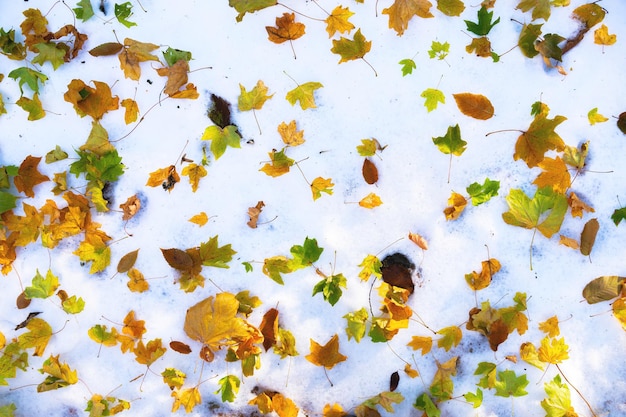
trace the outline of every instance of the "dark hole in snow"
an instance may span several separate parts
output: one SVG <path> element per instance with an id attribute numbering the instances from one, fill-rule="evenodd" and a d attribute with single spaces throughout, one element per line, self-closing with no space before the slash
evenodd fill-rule
<path id="1" fill-rule="evenodd" d="M 381 270 L 383 281 L 391 285 L 409 290 L 410 294 L 412 294 L 414 290 L 414 284 L 412 278 L 412 276 L 415 266 L 404 254 L 397 252 L 385 257 L 382 261 L 382 265 Z"/>

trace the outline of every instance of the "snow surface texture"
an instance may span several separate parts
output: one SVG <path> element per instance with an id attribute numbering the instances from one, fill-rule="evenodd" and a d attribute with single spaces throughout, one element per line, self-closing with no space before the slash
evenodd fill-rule
<path id="1" fill-rule="evenodd" d="M 277 5 L 235 21 L 236 11 L 226 2 L 142 0 L 146 13 L 135 3 L 132 19 L 138 25 L 128 29 L 101 13 L 76 27 L 90 37 L 77 59 L 53 71 L 48 63 L 37 69 L 49 75 L 40 95 L 48 116 L 33 123 L 14 103 L 19 97 L 18 85 L 6 77 L 0 86 L 9 113 L 0 117 L 0 165 L 19 164 L 27 155 L 42 156 L 57 145 L 69 152 L 83 144 L 91 128 L 91 118 L 80 118 L 62 96 L 73 78 L 105 81 L 120 98 L 136 98 L 142 113 L 161 98 L 165 79 L 154 72 L 159 63 L 143 63 L 140 82 L 124 79 L 116 57 L 91 57 L 86 51 L 102 43 L 128 37 L 193 53 L 190 78 L 200 93 L 199 100 L 166 100 L 150 112 L 131 135 L 115 144 L 127 170 L 113 188 L 113 209 L 137 192 L 143 203 L 142 211 L 125 226 L 118 211 L 93 216 L 112 237 L 112 267 L 93 277 L 73 253 L 78 242 L 66 242 L 50 252 L 36 242 L 20 250 L 12 273 L 1 278 L 0 329 L 9 339 L 21 333 L 12 329 L 31 311 L 41 311 L 55 332 L 42 358 L 31 357 L 28 372 L 19 371 L 8 387 L 0 387 L 0 405 L 15 403 L 18 416 L 81 416 L 92 391 L 131 401 L 131 409 L 121 415 L 169 416 L 173 400 L 159 373 L 168 366 L 185 371 L 189 387 L 197 382 L 202 368 L 201 403 L 190 415 L 249 415 L 257 408 L 246 405 L 255 386 L 281 392 L 300 406 L 302 415 L 319 416 L 325 404 L 339 403 L 347 410 L 388 388 L 390 373 L 401 371 L 399 390 L 406 400 L 395 407 L 397 416 L 421 415 L 411 404 L 427 389 L 439 363 L 459 355 L 454 395 L 476 390 L 475 366 L 482 361 L 500 363 L 508 355 L 518 355 L 521 342 L 540 343 L 539 323 L 556 314 L 571 357 L 559 366 L 600 415 L 626 415 L 626 366 L 622 356 L 626 335 L 606 302 L 590 306 L 580 296 L 585 283 L 600 275 L 624 275 L 626 225 L 615 226 L 609 216 L 626 201 L 623 134 L 616 129 L 614 117 L 625 111 L 626 2 L 602 2 L 609 11 L 603 23 L 618 37 L 616 45 L 602 47 L 593 43 L 593 28 L 579 45 L 564 56 L 566 77 L 513 49 L 497 63 L 465 52 L 469 39 L 462 19 L 475 20 L 478 8 L 468 1 L 461 17 L 446 17 L 433 7 L 434 19 L 414 18 L 401 38 L 388 27 L 388 17 L 380 13 L 391 2 L 367 3 L 319 1 L 328 12 L 341 3 L 356 13 L 350 20 L 373 44 L 366 57 L 378 74 L 360 60 L 339 64 L 323 23 L 298 16 L 296 20 L 306 24 L 306 36 L 293 42 L 297 60 L 288 44 L 269 43 L 265 29 L 288 9 Z M 515 187 L 534 194 L 533 180 L 539 172 L 512 158 L 518 132 L 484 135 L 499 129 L 527 129 L 532 103 L 544 101 L 554 115 L 568 117 L 556 130 L 570 146 L 590 140 L 589 171 L 577 177 L 572 188 L 597 211 L 576 220 L 568 214 L 560 232 L 576 239 L 588 218 L 597 217 L 601 227 L 590 258 L 537 234 L 534 241 L 532 272 L 528 267 L 532 231 L 504 224 L 501 214 L 509 209 L 504 197 Z M 220 290 L 235 292 L 247 289 L 264 302 L 248 319 L 258 325 L 266 309 L 279 306 L 281 326 L 293 332 L 300 356 L 283 360 L 271 352 L 261 354 L 261 369 L 244 379 L 238 363 L 225 364 L 222 354 L 203 366 L 197 354 L 201 345 L 185 336 L 183 325 L 187 308 Z M 464 329 L 461 344 L 448 352 L 437 348 L 424 357 L 406 346 L 413 335 L 435 336 L 415 321 L 387 344 L 346 339 L 344 314 L 368 306 L 369 283 L 358 282 L 358 265 L 368 253 L 381 257 L 399 250 L 420 266 L 416 289 L 408 304 L 432 330 L 457 325 Z M 170 193 L 145 186 L 149 173 L 177 162 L 182 151 L 199 163 L 204 129 L 212 124 L 206 115 L 211 92 L 235 104 L 233 117 L 243 136 L 242 149 L 230 149 L 211 165 L 196 194 L 184 180 Z M 93 324 L 117 325 L 131 309 L 147 324 L 144 339 L 183 340 L 195 350 L 188 357 L 170 350 L 152 366 L 139 390 L 145 368 L 116 348 L 101 347 L 86 336 Z M 289 254 L 289 248 L 309 236 L 325 249 L 316 267 L 346 275 L 349 287 L 334 308 L 310 291 L 319 278 L 311 267 L 286 276 L 282 287 L 261 274 L 262 263 L 252 263 L 255 271 L 246 273 L 241 263 Z M 441 404 L 444 416 L 542 416 L 543 385 L 558 373 L 553 365 L 545 374 L 523 362 L 506 362 L 498 366 L 529 377 L 528 397 L 501 398 L 486 390 L 483 405 L 475 410 L 461 398 Z M 215 235 L 238 252 L 229 269 L 205 268 L 204 275 L 214 281 L 190 294 L 181 291 L 159 248 L 189 248 Z M 528 295 L 529 330 L 521 337 L 515 333 L 493 353 L 483 335 L 464 330 L 469 310 L 487 299 L 496 307 L 510 306 L 517 291 Z M 318 176 L 334 180 L 334 194 L 315 201 L 296 167 L 283 177 L 271 178 L 258 171 L 271 149 L 283 147 L 275 126 L 293 119 L 305 133 L 306 144 L 289 150 L 309 181 Z M 49 268 L 60 277 L 62 288 L 85 299 L 86 309 L 75 317 L 66 315 L 55 300 L 35 300 L 27 310 L 17 310 L 14 300 L 35 273 Z M 487 178 L 500 181 L 499 195 L 484 205 L 468 208 L 458 221 L 446 221 L 442 211 L 452 190 L 465 194 L 467 185 Z M 516 2 L 499 0 L 493 11 L 502 20 L 489 34 L 495 52 L 502 53 L 517 44 L 521 22 L 530 22 L 530 14 L 513 9 Z M 18 30 L 24 8 L 39 7 L 55 29 L 74 20 L 67 8 L 51 1 L 2 3 L 0 27 Z M 45 377 L 36 371 L 50 354 L 59 354 L 85 382 L 39 395 L 34 385 Z M 329 371 L 331 387 L 322 370 L 305 360 L 310 338 L 323 343 L 339 333 L 340 351 L 349 358 Z M 492 101 L 496 116 L 484 122 L 461 115 L 451 95 L 462 92 L 482 93 Z M 263 133 L 259 133 L 252 112 L 236 112 L 239 84 L 251 88 L 262 79 L 274 95 L 256 115 Z M 151 282 L 148 293 L 130 293 L 125 274 L 114 275 L 115 264 L 123 254 L 140 248 L 137 266 Z M 361 139 L 374 137 L 387 148 L 374 160 L 381 175 L 377 185 L 366 185 L 361 175 L 362 158 L 355 150 Z M 468 145 L 464 155 L 453 158 L 450 183 L 446 182 L 449 159 L 431 141 L 457 122 Z M 474 294 L 463 278 L 491 255 L 504 265 L 488 288 Z M 318 81 L 325 86 L 315 93 L 317 108 L 304 111 L 283 99 L 296 82 Z M 570 8 L 555 8 L 542 33 L 573 34 L 578 27 L 569 14 L 582 2 L 573 0 Z M 230 373 L 243 379 L 236 402 L 222 404 L 216 391 L 218 379 Z M 129 131 L 119 110 L 101 120 L 113 140 Z M 419 95 L 427 88 L 439 88 L 447 102 L 428 114 Z M 434 39 L 452 45 L 446 61 L 430 60 L 427 53 Z M 262 200 L 266 204 L 257 229 L 247 227 L 247 208 Z M 284 3 L 309 16 L 327 17 L 313 1 Z M 50 195 L 51 183 L 41 184 L 27 203 L 39 208 Z M 385 204 L 369 211 L 354 203 L 374 191 Z M 418 69 L 403 78 L 397 61 L 414 56 Z M 426 252 L 405 238 L 409 230 L 423 235 L 430 245 Z M 186 220 L 201 210 L 214 217 L 202 229 Z M 590 126 L 586 113 L 596 106 L 610 121 Z M 422 378 L 409 379 L 402 371 L 405 363 L 392 352 L 418 367 Z M 591 413 L 572 388 L 572 403 L 581 416 Z M 2 74 L 24 64 L 1 58 Z M 51 177 L 59 168 L 41 163 L 40 170 Z M 72 176 L 71 183 L 79 191 L 82 184 Z"/>

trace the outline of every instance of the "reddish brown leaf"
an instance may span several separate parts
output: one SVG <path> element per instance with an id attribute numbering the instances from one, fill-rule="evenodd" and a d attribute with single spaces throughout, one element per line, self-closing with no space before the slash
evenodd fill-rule
<path id="1" fill-rule="evenodd" d="M 400 253 L 395 253 L 385 257 L 382 261 L 382 265 L 381 270 L 383 281 L 390 285 L 402 288 L 408 290 L 411 295 L 414 290 L 414 284 L 412 278 L 412 272 L 415 266 L 406 256 Z"/>
<path id="2" fill-rule="evenodd" d="M 123 211 L 123 215 L 122 220 L 129 220 L 136 215 L 141 207 L 141 203 L 139 199 L 136 194 L 127 199 L 127 201 L 119 206 Z"/>
<path id="3" fill-rule="evenodd" d="M 38 171 L 37 167 L 42 157 L 35 157 L 28 155 L 19 167 L 18 174 L 14 179 L 15 186 L 19 192 L 23 192 L 29 197 L 34 197 L 33 187 L 42 182 L 49 181 L 49 178 Z"/>
<path id="4" fill-rule="evenodd" d="M 497 351 L 499 345 L 505 341 L 508 338 L 509 332 L 508 326 L 506 324 L 502 319 L 498 319 L 492 323 L 489 327 L 488 339 L 491 348 L 494 352 Z"/>
<path id="5" fill-rule="evenodd" d="M 247 223 L 247 225 L 253 229 L 257 227 L 258 218 L 262 211 L 262 209 L 265 205 L 263 201 L 259 201 L 255 207 L 249 207 L 248 212 L 250 219 Z"/>
<path id="6" fill-rule="evenodd" d="M 266 352 L 276 343 L 276 337 L 278 333 L 278 310 L 274 308 L 270 308 L 264 315 L 261 323 L 259 329 L 264 338 L 263 342 L 263 346 Z"/>
<path id="7" fill-rule="evenodd" d="M 365 158 L 362 168 L 362 173 L 363 177 L 368 184 L 375 184 L 378 180 L 378 172 L 377 168 L 373 162 L 369 158 Z"/>
<path id="8" fill-rule="evenodd" d="M 168 249 L 161 249 L 163 255 L 168 264 L 173 268 L 182 271 L 188 271 L 192 269 L 194 264 L 192 257 L 186 252 L 182 250 L 174 248 Z"/>
<path id="9" fill-rule="evenodd" d="M 282 17 L 276 17 L 276 27 L 267 26 L 266 29 L 270 41 L 279 44 L 289 40 L 289 41 L 297 39 L 305 34 L 305 25 L 295 21 L 295 13 L 284 13 Z"/>
<path id="10" fill-rule="evenodd" d="M 31 299 L 27 298 L 24 291 L 22 291 L 19 295 L 16 300 L 16 305 L 18 309 L 22 309 L 26 308 L 30 305 L 31 301 Z"/>
<path id="11" fill-rule="evenodd" d="M 96 57 L 114 55 L 118 53 L 122 50 L 123 46 L 121 43 L 115 42 L 108 42 L 97 46 L 93 48 L 88 53 Z"/>
<path id="12" fill-rule="evenodd" d="M 463 114 L 476 119 L 482 120 L 486 120 L 494 116 L 494 107 L 488 98 L 483 95 L 468 93 L 460 93 L 458 94 L 453 94 L 453 96 L 459 109 Z"/>
<path id="13" fill-rule="evenodd" d="M 128 253 L 122 257 L 118 263 L 117 268 L 117 273 L 125 273 L 129 271 L 134 265 L 136 261 L 138 254 L 139 249 Z"/>
<path id="14" fill-rule="evenodd" d="M 192 352 L 190 346 L 182 342 L 178 341 L 171 341 L 169 345 L 171 349 L 179 353 L 184 354 L 188 354 Z"/>

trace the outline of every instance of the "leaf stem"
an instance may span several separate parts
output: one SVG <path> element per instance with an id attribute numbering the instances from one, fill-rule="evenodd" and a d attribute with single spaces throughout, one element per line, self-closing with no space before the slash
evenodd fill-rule
<path id="1" fill-rule="evenodd" d="M 325 366 L 322 368 L 324 369 L 324 373 L 327 379 L 330 384 L 331 387 L 335 386 L 334 385 L 330 379 Z"/>
<path id="2" fill-rule="evenodd" d="M 260 125 L 258 119 L 256 115 L 255 109 L 252 109 L 253 115 L 257 125 L 259 131 L 259 135 L 262 135 L 262 133 Z"/>
<path id="3" fill-rule="evenodd" d="M 533 270 L 532 259 L 533 247 L 534 239 L 536 234 L 537 228 L 534 228 L 529 249 L 529 250 L 530 270 L 532 271 Z"/>
<path id="4" fill-rule="evenodd" d="M 376 77 L 378 76 L 377 71 L 375 69 L 365 58 L 361 57 L 361 58 L 374 72 Z"/>
<path id="5" fill-rule="evenodd" d="M 293 44 L 293 42 L 290 38 L 289 41 L 292 51 L 294 58 L 294 60 L 297 59 L 297 58 Z"/>
<path id="6" fill-rule="evenodd" d="M 592 407 L 585 397 L 582 394 L 568 379 L 561 369 L 558 364 L 555 364 L 559 372 L 563 377 L 568 384 L 574 389 L 585 403 L 589 409 L 593 417 L 597 417 L 597 415 L 594 411 Z"/>
<path id="7" fill-rule="evenodd" d="M 448 185 L 450 183 L 451 171 L 452 157 L 452 153 L 450 153 L 449 164 L 448 174 L 447 181 Z"/>
<path id="8" fill-rule="evenodd" d="M 498 130 L 490 132 L 489 132 L 486 134 L 485 135 L 486 137 L 491 135 L 491 134 L 507 132 L 513 132 L 526 133 L 525 131 L 518 129 L 501 129 L 503 130 Z"/>
<path id="9" fill-rule="evenodd" d="M 275 4 L 282 6 L 291 11 L 299 15 L 307 18 L 313 20 L 320 21 L 324 22 L 326 20 L 322 19 L 316 18 L 309 16 L 297 11 L 286 5 L 279 2 L 278 2 Z"/>

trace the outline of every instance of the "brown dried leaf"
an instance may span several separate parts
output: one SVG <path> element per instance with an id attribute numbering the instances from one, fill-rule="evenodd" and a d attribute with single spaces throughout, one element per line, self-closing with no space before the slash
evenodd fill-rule
<path id="1" fill-rule="evenodd" d="M 408 237 L 409 239 L 419 247 L 424 250 L 428 250 L 428 244 L 425 238 L 422 236 L 416 233 L 409 232 Z"/>
<path id="2" fill-rule="evenodd" d="M 587 256 L 591 253 L 593 246 L 595 242 L 596 236 L 599 229 L 599 223 L 597 219 L 593 218 L 588 221 L 585 225 L 581 234 L 580 243 L 580 250 L 581 254 Z"/>
<path id="3" fill-rule="evenodd" d="M 117 273 L 125 273 L 129 271 L 134 265 L 136 261 L 138 255 L 139 249 L 133 251 L 128 253 L 122 257 L 118 263 L 117 268 Z"/>
<path id="4" fill-rule="evenodd" d="M 276 340 L 278 333 L 278 315 L 279 313 L 277 309 L 271 307 L 264 315 L 260 325 L 259 329 L 264 338 L 263 342 L 263 346 L 266 352 L 267 351 L 276 344 Z"/>
<path id="5" fill-rule="evenodd" d="M 265 205 L 263 201 L 258 201 L 255 207 L 249 207 L 248 212 L 250 219 L 247 223 L 248 226 L 253 229 L 257 227 L 258 218 L 261 213 L 263 208 Z"/>
<path id="6" fill-rule="evenodd" d="M 591 212 L 595 212 L 595 210 L 584 202 L 572 191 L 568 197 L 568 204 L 571 209 L 571 213 L 573 217 L 582 217 L 584 211 Z"/>
<path id="7" fill-rule="evenodd" d="M 165 94 L 171 96 L 179 92 L 180 88 L 187 84 L 189 68 L 188 61 L 181 59 L 170 67 L 157 68 L 157 73 L 161 76 L 166 76 L 168 79 L 164 90 Z"/>
<path id="8" fill-rule="evenodd" d="M 97 46 L 89 50 L 89 54 L 96 57 L 114 55 L 118 53 L 122 50 L 123 46 L 120 42 L 108 42 Z"/>
<path id="9" fill-rule="evenodd" d="M 192 257 L 186 252 L 182 250 L 174 248 L 166 249 L 161 249 L 162 253 L 165 259 L 170 266 L 175 269 L 182 271 L 190 271 L 193 267 L 194 263 Z"/>
<path id="10" fill-rule="evenodd" d="M 573 249 L 577 250 L 581 247 L 580 246 L 577 240 L 567 237 L 563 235 L 559 235 L 559 244 L 569 247 Z"/>
<path id="11" fill-rule="evenodd" d="M 119 206 L 123 211 L 123 215 L 122 220 L 129 220 L 137 214 L 141 207 L 141 203 L 139 199 L 136 194 L 127 199 L 127 201 Z"/>
<path id="12" fill-rule="evenodd" d="M 192 352 L 192 350 L 189 345 L 179 341 L 171 341 L 169 345 L 171 349 L 179 353 L 184 354 L 188 354 Z"/>
<path id="13" fill-rule="evenodd" d="M 494 114 L 494 107 L 488 98 L 483 95 L 468 93 L 461 93 L 457 94 L 453 94 L 453 96 L 459 109 L 464 115 L 475 118 L 475 119 L 484 120 L 490 119 Z"/>
<path id="14" fill-rule="evenodd" d="M 376 166 L 369 158 L 365 158 L 363 164 L 362 169 L 362 173 L 363 177 L 368 184 L 375 184 L 378 180 L 378 171 Z"/>

